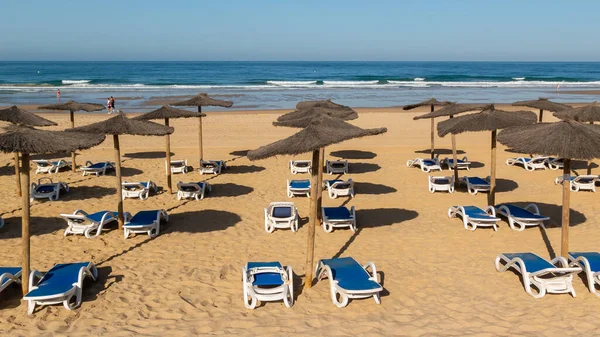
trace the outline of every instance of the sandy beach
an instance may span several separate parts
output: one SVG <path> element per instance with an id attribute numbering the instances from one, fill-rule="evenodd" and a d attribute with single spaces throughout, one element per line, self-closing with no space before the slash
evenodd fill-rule
<path id="1" fill-rule="evenodd" d="M 56 263 L 93 261 L 99 269 L 98 281 L 86 283 L 81 307 L 69 312 L 59 305 L 40 308 L 30 317 L 20 299 L 20 286 L 11 286 L 0 295 L 0 333 L 4 336 L 133 336 L 258 335 L 277 336 L 302 335 L 511 336 L 596 335 L 598 323 L 593 322 L 600 300 L 589 292 L 582 277 L 575 277 L 576 299 L 568 295 L 548 295 L 538 300 L 525 293 L 519 276 L 512 272 L 497 273 L 492 262 L 499 252 L 532 252 L 548 259 L 556 256 L 560 249 L 561 188 L 553 183 L 560 172 L 549 170 L 533 172 L 503 164 L 507 158 L 516 156 L 499 145 L 497 202 L 537 203 L 542 213 L 551 217 L 546 230 L 534 227 L 521 232 L 511 230 L 503 220 L 498 231 L 484 228 L 467 232 L 458 219 L 448 219 L 447 210 L 452 205 L 486 205 L 487 194 L 469 195 L 464 188 L 453 194 L 427 192 L 427 173 L 405 166 L 406 160 L 429 156 L 429 120 L 413 121 L 413 117 L 428 111 L 429 107 L 407 113 L 399 108 L 357 109 L 360 117 L 350 123 L 366 128 L 388 127 L 385 135 L 352 140 L 326 148 L 326 159 L 347 158 L 350 162 L 348 177 L 356 181 L 356 198 L 323 199 L 323 204 L 356 206 L 359 231 L 337 230 L 329 234 L 317 227 L 315 259 L 350 256 L 362 263 L 373 261 L 382 277 L 384 289 L 381 306 L 370 299 L 352 301 L 342 310 L 331 303 L 328 280 L 320 281 L 310 290 L 303 291 L 309 198 L 293 198 L 302 219 L 298 233 L 280 229 L 269 235 L 264 229 L 263 210 L 272 201 L 290 201 L 285 192 L 286 179 L 309 177 L 290 175 L 287 156 L 252 162 L 244 156 L 246 151 L 293 134 L 297 130 L 270 125 L 282 111 L 243 111 L 209 112 L 204 121 L 204 157 L 225 160 L 229 168 L 221 176 L 201 175 L 197 171 L 172 177 L 174 181 L 208 181 L 214 189 L 203 201 L 179 201 L 163 189 L 146 200 L 126 199 L 125 211 L 133 213 L 146 209 L 166 209 L 171 219 L 154 240 L 143 234 L 124 240 L 122 231 L 113 228 L 94 239 L 63 235 L 66 224 L 58 215 L 81 209 L 92 211 L 116 208 L 117 201 L 114 172 L 107 176 L 86 176 L 66 170 L 50 177 L 68 183 L 72 190 L 57 202 L 33 201 L 31 209 L 31 268 L 46 271 Z M 251 311 L 243 308 L 241 267 L 248 261 L 277 261 L 293 267 L 296 302 L 290 310 L 280 302 L 269 302 Z M 163 137 L 121 137 L 124 181 L 154 181 L 159 187 L 166 187 Z M 4 191 L 0 211 L 6 223 L 0 231 L 2 250 L 0 266 L 21 265 L 21 199 L 16 196 L 12 155 L 0 154 L 0 188 Z M 579 251 L 598 251 L 598 194 L 588 192 L 572 193 L 570 247 Z M 482 132 L 457 135 L 457 147 L 474 163 L 470 172 L 461 171 L 459 175 L 488 177 L 490 166 L 490 133 Z M 197 120 L 171 120 L 176 132 L 171 136 L 173 159 L 187 159 L 194 168 L 198 167 Z M 79 153 L 77 162 L 114 160 L 111 137 L 99 146 Z M 76 126 L 107 119 L 107 114 L 76 114 Z M 43 114 L 60 125 L 49 128 L 59 130 L 69 127 L 68 113 Z M 436 148 L 444 151 L 441 157 L 450 156 L 451 145 L 449 136 L 436 139 Z M 584 164 L 579 162 L 576 171 L 585 174 Z M 504 110 L 519 110 L 523 108 L 501 105 Z M 46 176 L 32 173 L 32 182 Z M 310 159 L 308 154 L 296 158 Z"/>

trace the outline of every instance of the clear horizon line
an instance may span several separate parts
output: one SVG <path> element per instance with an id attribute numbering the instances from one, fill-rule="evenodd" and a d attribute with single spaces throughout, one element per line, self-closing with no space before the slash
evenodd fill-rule
<path id="1" fill-rule="evenodd" d="M 250 62 L 262 62 L 266 63 L 271 62 L 305 62 L 309 63 L 314 62 L 345 62 L 349 63 L 372 62 L 386 63 L 393 62 L 422 63 L 458 63 L 462 62 L 481 63 L 600 63 L 600 60 L 594 61 L 553 60 L 471 60 L 0 60 L 0 62 L 23 62 L 21 63 L 30 62 L 108 62 L 182 62 Z"/>

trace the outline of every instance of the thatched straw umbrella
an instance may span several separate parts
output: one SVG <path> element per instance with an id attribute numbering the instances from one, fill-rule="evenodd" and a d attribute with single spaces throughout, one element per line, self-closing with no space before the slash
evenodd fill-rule
<path id="1" fill-rule="evenodd" d="M 423 106 L 430 106 L 430 112 L 434 112 L 436 106 L 442 106 L 450 104 L 452 102 L 443 101 L 439 101 L 435 98 L 431 98 L 431 99 L 414 104 L 404 106 L 402 110 L 411 110 Z M 435 152 L 435 147 L 434 118 L 430 118 L 431 124 L 431 159 L 435 158 L 434 150 Z"/>
<path id="2" fill-rule="evenodd" d="M 121 166 L 119 135 L 163 136 L 172 133 L 174 128 L 148 121 L 135 120 L 127 118 L 122 111 L 117 114 L 117 115 L 106 120 L 87 125 L 74 128 L 65 131 L 70 131 L 108 135 L 112 135 L 114 145 L 116 169 L 117 183 L 117 194 L 119 199 L 118 206 L 118 224 L 120 230 L 124 222 L 123 210 Z"/>
<path id="3" fill-rule="evenodd" d="M 426 114 L 414 117 L 413 120 L 426 119 L 432 119 L 439 117 L 449 117 L 451 120 L 455 115 L 466 112 L 485 109 L 489 105 L 473 104 L 459 104 L 451 102 L 445 105 L 440 109 L 436 111 L 432 111 Z M 451 133 L 452 149 L 453 158 L 454 168 L 453 166 L 454 172 L 455 184 L 458 185 L 457 157 L 456 150 L 456 142 L 455 135 Z"/>
<path id="4" fill-rule="evenodd" d="M 346 111 L 350 112 L 354 110 L 347 106 L 335 103 L 329 99 L 327 100 L 305 101 L 299 102 L 296 106 L 296 110 L 301 110 L 316 107 L 324 108 L 329 110 Z"/>
<path id="5" fill-rule="evenodd" d="M 442 137 L 449 133 L 456 134 L 467 132 L 491 131 L 491 163 L 490 186 L 490 192 L 488 196 L 488 205 L 495 205 L 496 177 L 496 150 L 497 144 L 496 142 L 497 130 L 520 125 L 535 124 L 537 119 L 535 113 L 528 111 L 509 112 L 495 109 L 495 106 L 492 104 L 481 112 L 467 115 L 461 116 L 438 123 L 438 135 Z"/>
<path id="6" fill-rule="evenodd" d="M 71 128 L 75 128 L 74 116 L 74 112 L 79 111 L 83 111 L 90 112 L 103 110 L 104 108 L 103 104 L 89 103 L 81 103 L 71 100 L 70 100 L 65 103 L 61 103 L 42 106 L 38 107 L 38 109 L 51 110 L 58 110 L 69 111 L 70 113 Z M 76 156 L 75 152 L 71 152 L 72 160 L 72 171 L 76 173 Z"/>
<path id="7" fill-rule="evenodd" d="M 202 106 L 217 106 L 229 108 L 234 104 L 230 101 L 220 100 L 214 99 L 210 97 L 205 93 L 199 93 L 199 94 L 190 99 L 172 104 L 170 105 L 179 106 L 196 106 L 198 113 L 202 113 Z M 202 162 L 203 158 L 202 128 L 202 115 L 199 118 L 199 150 L 200 162 Z"/>
<path id="8" fill-rule="evenodd" d="M 363 129 L 352 125 L 338 119 L 323 115 L 320 115 L 312 119 L 311 124 L 297 133 L 285 139 L 266 145 L 255 150 L 249 151 L 247 156 L 251 160 L 257 160 L 279 155 L 295 155 L 310 152 L 312 152 L 312 157 L 313 169 L 319 161 L 319 151 L 326 146 L 341 142 L 345 140 L 367 136 L 380 134 L 386 132 L 387 128 L 369 129 Z M 322 182 L 318 178 L 322 173 L 323 167 L 319 166 L 317 170 L 312 170 L 311 175 L 311 194 L 308 231 L 308 241 L 305 288 L 310 288 L 312 285 L 312 280 L 314 264 L 314 240 L 317 215 L 320 211 L 317 200 L 317 191 L 321 188 Z"/>
<path id="9" fill-rule="evenodd" d="M 331 117 L 340 119 L 345 120 L 352 120 L 358 118 L 357 112 L 351 109 L 349 110 L 340 110 L 330 109 L 322 107 L 311 107 L 298 110 L 296 110 L 283 115 L 278 117 L 276 122 L 273 123 L 273 125 L 278 126 L 287 126 L 286 123 L 303 119 L 309 120 L 313 117 L 317 115 L 326 115 Z"/>
<path id="10" fill-rule="evenodd" d="M 171 107 L 165 105 L 160 108 L 142 115 L 132 118 L 135 120 L 151 120 L 164 119 L 165 123 L 165 126 L 169 126 L 169 119 L 182 118 L 203 117 L 207 116 L 204 114 L 190 111 Z M 172 194 L 172 182 L 170 165 L 171 159 L 170 134 L 165 135 L 166 143 L 166 159 L 167 167 L 166 171 L 167 177 L 167 184 L 169 193 Z"/>
<path id="11" fill-rule="evenodd" d="M 570 207 L 570 177 L 571 159 L 587 159 L 600 158 L 600 126 L 581 123 L 571 120 L 552 123 L 545 123 L 509 128 L 501 131 L 498 136 L 499 142 L 520 153 L 534 153 L 543 155 L 556 156 L 564 158 L 563 183 L 562 226 L 561 255 L 568 259 L 568 239 Z"/>
<path id="12" fill-rule="evenodd" d="M 56 126 L 57 123 L 46 119 L 32 113 L 19 108 L 16 105 L 8 108 L 0 110 L 0 120 L 12 123 L 12 124 L 38 127 L 51 126 Z M 15 151 L 14 156 L 15 172 L 16 176 L 17 192 L 18 197 L 22 195 L 20 176 L 19 157 L 19 153 Z"/>
<path id="13" fill-rule="evenodd" d="M 591 104 L 576 108 L 568 108 L 554 113 L 553 115 L 563 120 L 572 119 L 576 120 L 580 122 L 588 122 L 593 125 L 595 121 L 600 121 L 600 105 L 598 105 L 598 102 L 594 102 Z M 591 161 L 588 161 L 587 175 L 591 175 Z"/>
<path id="14" fill-rule="evenodd" d="M 541 123 L 543 120 L 543 114 L 544 110 L 553 111 L 553 112 L 560 111 L 566 109 L 570 109 L 571 107 L 567 105 L 551 101 L 546 98 L 538 98 L 537 100 L 519 101 L 512 104 L 514 106 L 524 106 L 539 109 L 539 122 Z"/>
<path id="15" fill-rule="evenodd" d="M 23 179 L 21 179 L 23 193 L 22 200 L 22 274 L 21 281 L 23 294 L 27 293 L 29 287 L 30 255 L 30 200 L 29 191 L 30 177 L 29 164 L 30 154 L 36 154 L 59 153 L 72 151 L 89 148 L 99 144 L 105 139 L 104 135 L 90 135 L 78 133 L 69 133 L 61 131 L 43 131 L 24 126 L 8 126 L 0 136 L 0 151 L 9 153 L 13 152 L 22 154 Z"/>

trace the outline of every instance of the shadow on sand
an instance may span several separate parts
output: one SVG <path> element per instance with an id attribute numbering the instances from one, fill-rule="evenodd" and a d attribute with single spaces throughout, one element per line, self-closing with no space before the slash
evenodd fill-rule
<path id="1" fill-rule="evenodd" d="M 349 163 L 349 173 L 354 174 L 359 174 L 373 172 L 377 171 L 381 168 L 378 164 L 368 163 Z"/>
<path id="2" fill-rule="evenodd" d="M 336 157 L 344 159 L 372 159 L 376 157 L 378 155 L 375 153 L 370 151 L 352 150 L 342 150 L 338 151 L 334 151 L 330 153 L 330 155 Z"/>

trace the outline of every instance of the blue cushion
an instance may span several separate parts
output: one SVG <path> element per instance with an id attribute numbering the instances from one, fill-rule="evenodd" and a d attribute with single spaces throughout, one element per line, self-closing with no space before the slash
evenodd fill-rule
<path id="1" fill-rule="evenodd" d="M 0 267 L 0 275 L 7 273 L 12 275 L 14 276 L 21 272 L 21 267 Z M 4 279 L 4 280 L 0 286 L 10 281 L 10 279 Z"/>
<path id="2" fill-rule="evenodd" d="M 41 193 L 53 193 L 55 189 L 55 185 L 40 185 L 36 187 L 36 192 Z"/>
<path id="3" fill-rule="evenodd" d="M 426 166 L 433 166 L 438 164 L 433 160 L 429 159 L 424 159 L 426 160 L 422 160 L 423 164 Z"/>
<path id="4" fill-rule="evenodd" d="M 272 216 L 276 218 L 288 218 L 292 216 L 292 207 L 290 206 L 278 206 L 273 208 L 272 212 Z"/>
<path id="5" fill-rule="evenodd" d="M 193 192 L 197 190 L 193 187 L 188 185 L 185 185 L 180 187 L 180 190 L 187 192 Z M 201 190 L 204 183 L 205 182 L 193 182 L 187 184 L 192 184 L 197 185 Z"/>
<path id="6" fill-rule="evenodd" d="M 580 178 L 579 181 L 579 183 L 584 183 L 584 184 L 593 182 L 595 178 Z M 571 177 L 571 180 L 573 180 L 577 177 Z"/>
<path id="7" fill-rule="evenodd" d="M 290 188 L 295 189 L 309 189 L 310 187 L 310 180 L 291 180 L 289 186 L 290 184 Z"/>
<path id="8" fill-rule="evenodd" d="M 254 286 L 263 286 L 261 287 L 278 286 L 283 285 L 284 283 L 280 274 L 278 273 L 261 273 L 254 275 L 254 280 L 252 284 Z M 282 268 L 282 265 L 278 262 L 247 262 L 247 271 L 253 268 L 268 267 L 273 267 Z"/>
<path id="9" fill-rule="evenodd" d="M 117 212 L 101 211 L 91 214 L 88 215 L 87 218 L 95 222 L 99 223 L 102 219 L 103 216 L 107 213 L 111 213 L 112 215 L 112 220 L 116 220 Z M 111 220 L 110 216 L 106 218 Z"/>
<path id="10" fill-rule="evenodd" d="M 450 184 L 450 180 L 446 178 L 438 178 L 433 180 L 433 182 L 436 184 Z"/>
<path id="11" fill-rule="evenodd" d="M 510 204 L 501 204 L 496 206 L 496 210 L 497 209 L 501 206 L 505 206 L 509 209 L 512 216 L 517 218 L 532 219 L 547 219 L 547 217 L 546 216 L 538 215 L 535 214 L 518 206 Z"/>
<path id="12" fill-rule="evenodd" d="M 527 253 L 503 253 L 508 259 L 521 258 L 525 264 L 527 272 L 533 273 L 544 269 L 551 268 L 557 268 L 546 260 L 533 253 Z"/>
<path id="13" fill-rule="evenodd" d="M 600 253 L 596 252 L 570 252 L 569 254 L 575 258 L 582 257 L 586 258 L 588 261 L 592 272 L 596 272 L 600 271 Z"/>
<path id="14" fill-rule="evenodd" d="M 153 224 L 157 217 L 158 210 L 148 210 L 144 211 L 140 211 L 133 216 L 128 223 L 127 223 L 123 226 L 144 226 Z"/>
<path id="15" fill-rule="evenodd" d="M 369 274 L 364 270 L 360 264 L 350 257 L 345 257 L 344 258 L 326 259 L 322 260 L 323 264 L 328 266 L 331 268 L 334 280 L 338 281 L 338 286 L 343 289 L 352 291 L 369 290 L 374 290 L 381 289 L 381 285 L 374 281 L 369 279 Z"/>
<path id="16" fill-rule="evenodd" d="M 489 182 L 479 177 L 467 177 L 468 180 L 470 184 L 479 185 L 485 185 L 489 186 L 490 185 Z"/>
<path id="17" fill-rule="evenodd" d="M 447 159 L 448 163 L 453 164 L 454 162 L 454 160 L 452 159 Z M 457 163 L 465 163 L 465 161 L 458 159 L 457 158 Z"/>
<path id="18" fill-rule="evenodd" d="M 338 179 L 334 179 L 336 180 L 325 180 L 326 184 L 330 185 L 330 186 L 337 182 L 343 182 L 345 181 Z"/>
<path id="19" fill-rule="evenodd" d="M 60 264 L 55 265 L 51 270 L 46 273 L 37 285 L 38 289 L 35 289 L 29 292 L 25 297 L 37 297 L 59 295 L 67 292 L 73 288 L 73 284 L 78 281 L 79 272 L 81 268 L 86 267 L 91 263 L 87 262 L 77 262 L 79 263 Z"/>
<path id="20" fill-rule="evenodd" d="M 89 168 L 100 169 L 104 167 L 105 167 L 106 163 L 105 162 L 102 162 L 98 163 L 94 163 L 91 165 L 87 167 Z"/>
<path id="21" fill-rule="evenodd" d="M 523 158 L 524 162 L 528 163 L 534 158 Z"/>
<path id="22" fill-rule="evenodd" d="M 326 218 L 330 220 L 347 220 L 352 219 L 352 215 L 349 209 L 345 207 L 322 207 L 324 213 Z"/>
<path id="23" fill-rule="evenodd" d="M 494 218 L 483 210 L 478 207 L 474 206 L 463 206 L 464 209 L 467 216 L 471 218 L 478 219 L 492 219 Z"/>

